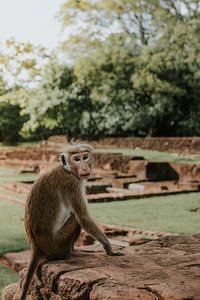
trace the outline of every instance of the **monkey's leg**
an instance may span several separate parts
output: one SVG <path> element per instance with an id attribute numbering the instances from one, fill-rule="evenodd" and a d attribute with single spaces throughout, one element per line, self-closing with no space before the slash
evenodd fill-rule
<path id="1" fill-rule="evenodd" d="M 74 245 L 77 240 L 78 239 L 80 235 L 81 229 L 80 225 L 77 223 L 77 228 L 74 232 L 73 236 L 72 237 L 70 249 L 70 253 L 73 253 L 74 251 Z"/>
<path id="2" fill-rule="evenodd" d="M 55 240 L 57 247 L 57 253 L 61 253 L 59 254 L 64 257 L 72 251 L 73 251 L 74 247 L 74 245 L 80 234 L 81 228 L 76 219 L 74 214 L 72 214 L 68 220 L 63 224 L 62 228 L 57 232 Z"/>

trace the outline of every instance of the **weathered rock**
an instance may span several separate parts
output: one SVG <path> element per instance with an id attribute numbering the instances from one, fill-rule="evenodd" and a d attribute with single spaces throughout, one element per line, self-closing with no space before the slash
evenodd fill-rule
<path id="1" fill-rule="evenodd" d="M 29 259 L 30 255 L 30 251 L 28 250 L 26 250 L 26 251 L 10 253 L 5 254 L 3 257 L 8 262 L 12 269 L 16 271 L 17 272 L 21 271 L 23 268 L 27 266 L 27 263 Z"/>
<path id="2" fill-rule="evenodd" d="M 20 291 L 20 287 L 19 284 L 15 283 L 11 284 L 4 288 L 2 295 L 2 299 L 5 300 L 3 299 L 10 300 L 18 300 L 19 298 Z"/>
<path id="3" fill-rule="evenodd" d="M 200 234 L 191 236 L 172 236 L 161 238 L 146 244 L 125 248 L 123 251 L 126 256 L 110 257 L 106 256 L 99 244 L 80 248 L 85 252 L 78 251 L 67 260 L 61 261 L 53 261 L 45 263 L 39 267 L 37 274 L 34 278 L 31 290 L 32 299 L 46 299 L 79 300 L 83 299 L 98 300 L 134 300 L 138 299 L 143 300 L 153 300 L 157 299 L 168 300 L 179 300 L 187 299 L 200 300 L 200 294 L 199 281 L 200 275 Z M 4 289 L 4 300 L 14 300 L 19 294 L 19 284 L 12 284 Z M 20 285 L 24 277 L 25 269 L 20 272 Z"/>

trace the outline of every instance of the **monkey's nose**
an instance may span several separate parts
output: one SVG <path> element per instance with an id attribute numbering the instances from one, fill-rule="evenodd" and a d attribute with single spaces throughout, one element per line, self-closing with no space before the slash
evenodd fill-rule
<path id="1" fill-rule="evenodd" d="M 82 170 L 87 170 L 88 169 L 88 165 L 84 163 L 83 165 L 82 163 Z"/>
<path id="2" fill-rule="evenodd" d="M 85 167 L 82 167 L 82 171 L 84 172 L 88 171 L 88 167 L 87 166 L 83 166 Z"/>

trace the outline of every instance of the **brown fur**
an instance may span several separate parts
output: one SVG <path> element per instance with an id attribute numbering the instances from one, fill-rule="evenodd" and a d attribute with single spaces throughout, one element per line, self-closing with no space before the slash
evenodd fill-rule
<path id="1" fill-rule="evenodd" d="M 81 227 L 85 230 L 102 244 L 108 255 L 121 255 L 121 253 L 113 253 L 109 242 L 104 233 L 103 234 L 90 216 L 88 212 L 86 201 L 83 194 L 82 181 L 79 176 L 80 173 L 84 175 L 83 173 L 88 174 L 88 170 L 91 171 L 92 163 L 91 161 L 86 162 L 82 161 L 78 165 L 70 161 L 70 154 L 67 161 L 70 162 L 71 171 L 67 170 L 62 166 L 57 167 L 37 180 L 29 194 L 25 210 L 25 227 L 28 238 L 31 245 L 32 256 L 23 288 L 20 300 L 25 300 L 28 292 L 32 277 L 40 262 L 45 259 L 63 259 L 67 257 L 72 249 L 80 233 Z M 61 226 L 55 227 L 57 226 L 58 218 L 62 206 L 69 208 L 70 215 L 65 221 L 61 222 Z"/>

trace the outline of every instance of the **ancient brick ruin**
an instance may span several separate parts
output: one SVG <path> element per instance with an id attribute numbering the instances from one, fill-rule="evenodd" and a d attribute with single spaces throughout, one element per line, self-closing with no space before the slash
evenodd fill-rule
<path id="1" fill-rule="evenodd" d="M 71 256 L 67 261 L 49 262 L 41 266 L 34 280 L 31 290 L 32 299 L 66 299 L 77 300 L 85 299 L 96 300 L 105 299 L 118 300 L 125 299 L 130 300 L 140 299 L 145 300 L 162 299 L 167 300 L 172 299 L 176 300 L 185 299 L 200 299 L 199 285 L 200 269 L 200 235 L 186 236 L 173 236 L 168 233 L 122 228 L 101 223 L 101 228 L 113 242 L 115 249 L 121 249 L 126 255 L 120 258 L 107 258 L 101 248 L 89 235 L 82 231 L 76 246 L 78 246 L 76 254 Z M 93 142 L 95 146 L 110 145 L 109 153 L 98 153 L 97 149 L 94 155 L 95 165 L 93 173 L 86 185 L 89 202 L 121 201 L 155 196 L 200 191 L 200 164 L 193 164 L 146 161 L 142 156 L 136 157 L 112 153 L 112 147 L 136 147 L 185 153 L 199 153 L 200 138 L 178 139 L 140 139 L 126 138 L 124 139 L 107 139 Z M 44 142 L 37 146 L 16 149 L 12 151 L 1 151 L 0 156 L 0 166 L 9 166 L 16 169 L 18 173 L 31 173 L 41 175 L 59 164 L 58 154 L 63 152 L 66 141 L 65 137 L 56 137 Z M 4 300 L 17 300 L 20 292 L 20 288 L 29 256 L 29 252 L 6 254 L 3 261 L 21 274 L 19 282 L 5 288 L 3 294 Z M 6 182 L 2 188 L 26 195 L 34 182 Z M 8 201 L 16 202 L 20 205 L 24 205 L 23 201 L 16 199 L 12 196 L 6 195 Z M 142 234 L 143 238 L 137 238 Z M 149 239 L 157 239 L 150 242 Z"/>
<path id="2" fill-rule="evenodd" d="M 198 191 L 200 186 L 200 164 L 195 164 L 159 162 L 147 161 L 142 158 L 119 154 L 113 154 L 111 148 L 109 153 L 98 153 L 98 148 L 94 154 L 95 166 L 92 176 L 87 184 L 88 199 L 92 202 L 110 201 L 127 199 L 131 199 L 137 197 L 149 197 L 154 195 L 173 194 L 184 192 Z M 58 158 L 58 154 L 64 150 L 64 143 L 57 138 L 55 143 L 51 139 L 37 146 L 28 148 L 20 148 L 13 151 L 2 151 L 0 155 L 0 166 L 10 166 L 18 169 L 20 173 L 25 173 L 36 172 L 41 174 L 46 172 L 59 164 Z M 19 192 L 28 192 L 31 186 L 30 184 L 22 183 L 17 183 L 13 184 L 7 184 L 6 188 L 10 189 L 14 189 Z M 134 139 L 135 144 L 139 139 Z M 133 139 L 127 139 L 131 141 Z M 104 144 L 104 139 L 102 143 Z"/>

